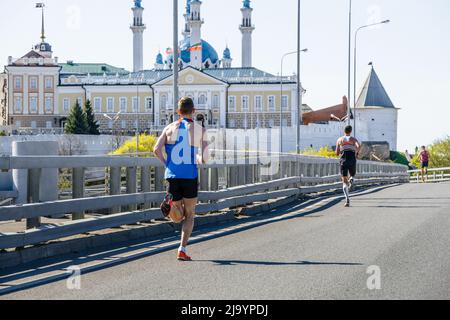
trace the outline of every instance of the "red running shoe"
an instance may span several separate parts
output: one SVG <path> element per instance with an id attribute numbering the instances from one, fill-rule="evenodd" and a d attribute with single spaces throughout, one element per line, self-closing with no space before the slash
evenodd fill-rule
<path id="1" fill-rule="evenodd" d="M 186 253 L 182 251 L 178 251 L 177 255 L 177 259 L 180 261 L 192 261 L 192 258 L 186 254 Z"/>

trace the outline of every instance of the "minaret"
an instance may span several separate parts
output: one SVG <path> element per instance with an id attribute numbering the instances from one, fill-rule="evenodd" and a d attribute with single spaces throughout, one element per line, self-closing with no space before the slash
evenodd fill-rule
<path id="1" fill-rule="evenodd" d="M 228 46 L 227 46 L 223 53 L 222 66 L 224 68 L 231 68 L 232 62 L 233 58 L 232 60 L 230 49 L 229 50 Z"/>
<path id="2" fill-rule="evenodd" d="M 240 29 L 242 33 L 242 67 L 246 68 L 248 67 L 252 67 L 252 33 L 255 28 L 252 24 L 252 13 L 253 9 L 250 5 L 250 0 L 243 0 L 243 6 L 241 10 L 243 16 L 242 23 L 240 26 Z"/>
<path id="3" fill-rule="evenodd" d="M 189 25 L 190 31 L 190 49 L 191 66 L 198 69 L 202 69 L 202 55 L 201 32 L 201 27 L 204 22 L 201 17 L 201 6 L 202 2 L 198 0 L 192 0 L 190 3 Z"/>
<path id="4" fill-rule="evenodd" d="M 155 70 L 162 70 L 164 69 L 164 65 L 163 58 L 162 54 L 159 52 L 156 57 L 155 66 L 154 64 Z"/>
<path id="5" fill-rule="evenodd" d="M 184 15 L 183 15 L 185 19 L 185 25 L 184 29 L 182 33 L 185 39 L 190 35 L 190 30 L 189 21 L 191 8 L 190 10 L 190 4 L 191 0 L 187 0 L 186 7 L 186 11 Z"/>
<path id="6" fill-rule="evenodd" d="M 143 13 L 144 9 L 141 5 L 142 0 L 134 0 L 135 4 L 132 9 L 133 13 L 133 23 L 130 27 L 133 33 L 133 72 L 143 71 L 143 33 L 146 28 L 145 24 L 143 24 Z"/>

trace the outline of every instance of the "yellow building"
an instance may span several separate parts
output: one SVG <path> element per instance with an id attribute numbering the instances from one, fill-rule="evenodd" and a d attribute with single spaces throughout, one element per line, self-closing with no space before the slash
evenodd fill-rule
<path id="1" fill-rule="evenodd" d="M 89 99 L 102 132 L 122 131 L 127 132 L 145 131 L 158 129 L 172 121 L 176 104 L 173 100 L 173 55 L 168 49 L 166 59 L 159 53 L 153 70 L 140 70 L 143 46 L 141 34 L 144 30 L 142 1 L 136 1 L 133 10 L 133 22 L 131 29 L 134 35 L 133 50 L 134 73 L 106 64 L 76 63 L 72 61 L 61 63 L 53 56 L 52 47 L 46 42 L 43 27 L 40 43 L 24 56 L 17 59 L 10 57 L 5 68 L 8 86 L 7 123 L 19 130 L 61 132 L 71 108 L 78 101 L 82 106 Z M 188 0 L 185 15 L 186 22 L 180 47 L 179 64 L 179 95 L 193 98 L 198 113 L 204 114 L 208 127 L 227 128 L 246 128 L 288 126 L 296 126 L 298 117 L 297 106 L 297 88 L 294 76 L 280 78 L 251 66 L 251 34 L 255 28 L 252 24 L 250 1 L 246 1 L 241 9 L 244 18 L 240 27 L 243 37 L 243 67 L 232 67 L 231 51 L 227 46 L 220 60 L 215 48 L 201 38 L 201 2 Z"/>

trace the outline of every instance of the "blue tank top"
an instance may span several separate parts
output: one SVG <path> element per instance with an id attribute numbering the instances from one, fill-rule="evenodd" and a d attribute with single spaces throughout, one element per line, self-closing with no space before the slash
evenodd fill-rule
<path id="1" fill-rule="evenodd" d="M 198 151 L 198 148 L 194 147 L 189 144 L 189 133 L 186 125 L 189 120 L 183 119 L 180 124 L 178 132 L 178 136 L 175 144 L 166 144 L 165 148 L 167 156 L 167 162 L 165 174 L 165 179 L 194 179 L 198 178 L 198 171 L 196 163 L 196 155 Z"/>

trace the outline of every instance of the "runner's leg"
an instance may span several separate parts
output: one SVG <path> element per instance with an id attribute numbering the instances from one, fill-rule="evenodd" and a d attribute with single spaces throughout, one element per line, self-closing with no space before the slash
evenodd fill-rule
<path id="1" fill-rule="evenodd" d="M 195 213 L 195 208 L 197 204 L 198 199 L 196 198 L 192 198 L 194 199 L 183 199 L 184 207 L 184 212 L 185 218 L 183 222 L 182 228 L 181 247 L 186 248 L 188 244 L 189 239 L 192 233 L 194 225 Z"/>

